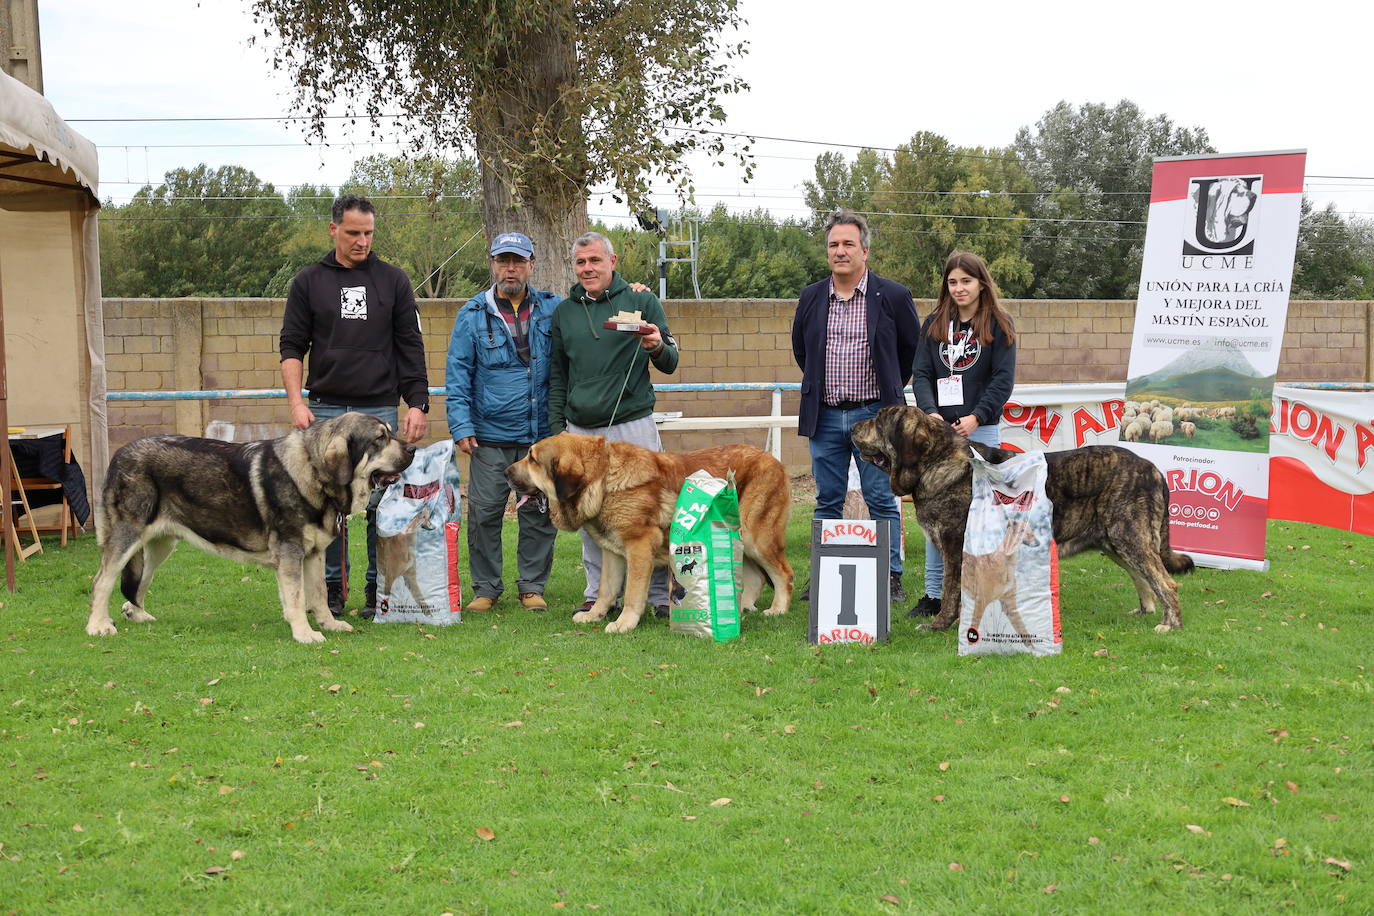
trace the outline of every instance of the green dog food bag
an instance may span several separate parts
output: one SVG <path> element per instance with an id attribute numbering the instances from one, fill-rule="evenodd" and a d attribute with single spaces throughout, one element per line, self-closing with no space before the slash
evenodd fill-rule
<path id="1" fill-rule="evenodd" d="M 740 636 L 739 575 L 744 550 L 740 541 L 738 499 L 732 473 L 728 480 L 715 477 L 704 471 L 697 471 L 684 481 L 670 530 L 670 560 L 673 574 L 687 593 L 670 614 L 670 630 L 723 642 Z"/>

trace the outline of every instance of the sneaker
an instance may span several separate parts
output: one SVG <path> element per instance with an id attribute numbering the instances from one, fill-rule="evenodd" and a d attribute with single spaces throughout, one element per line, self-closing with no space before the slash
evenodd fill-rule
<path id="1" fill-rule="evenodd" d="M 496 599 L 488 596 L 477 596 L 470 601 L 462 610 L 473 612 L 487 612 L 491 610 L 496 603 Z"/>
<path id="2" fill-rule="evenodd" d="M 367 605 L 359 611 L 359 616 L 361 619 L 370 621 L 374 619 L 376 615 L 376 607 L 374 603 L 373 605 Z"/>
<path id="3" fill-rule="evenodd" d="M 890 577 L 890 602 L 893 604 L 900 604 L 905 602 L 907 595 L 902 584 L 902 573 L 892 573 Z"/>
<path id="4" fill-rule="evenodd" d="M 343 593 L 341 584 L 337 583 L 327 583 L 327 606 L 332 616 L 336 619 L 341 619 L 346 616 Z"/>
<path id="5" fill-rule="evenodd" d="M 365 586 L 365 607 L 359 611 L 359 617 L 366 620 L 370 620 L 374 619 L 376 614 L 377 594 L 377 587 L 375 583 Z"/>
<path id="6" fill-rule="evenodd" d="M 670 617 L 669 605 L 655 605 L 653 609 L 655 617 L 666 619 Z"/>
<path id="7" fill-rule="evenodd" d="M 937 615 L 941 608 L 941 599 L 923 595 L 907 614 L 908 617 L 932 617 Z"/>
<path id="8" fill-rule="evenodd" d="M 542 595 L 535 593 L 522 593 L 520 596 L 520 602 L 525 609 L 532 610 L 545 610 L 547 605 Z"/>

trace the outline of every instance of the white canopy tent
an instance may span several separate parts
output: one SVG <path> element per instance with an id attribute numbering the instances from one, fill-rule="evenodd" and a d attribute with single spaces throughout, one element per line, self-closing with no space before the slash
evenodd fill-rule
<path id="1" fill-rule="evenodd" d="M 98 493 L 109 458 L 106 404 L 106 384 L 97 220 L 100 205 L 97 195 L 98 160 L 95 145 L 70 129 L 43 96 L 0 72 L 0 326 L 3 330 L 3 348 L 0 352 L 0 425 L 72 427 L 74 455 Z M 0 459 L 0 486 L 10 492 L 8 449 Z M 14 587 L 9 530 L 4 531 L 9 582 Z M 11 512 L 5 512 L 5 525 L 12 524 Z"/>

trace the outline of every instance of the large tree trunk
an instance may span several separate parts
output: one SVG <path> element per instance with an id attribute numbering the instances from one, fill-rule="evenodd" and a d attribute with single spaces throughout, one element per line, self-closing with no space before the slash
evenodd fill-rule
<path id="1" fill-rule="evenodd" d="M 483 202 L 483 223 L 488 240 L 505 231 L 523 232 L 534 242 L 536 261 L 533 283 L 536 287 L 566 295 L 574 280 L 568 252 L 573 239 L 588 230 L 588 215 L 583 185 L 586 172 L 581 125 L 577 115 L 569 113 L 561 92 L 575 82 L 576 48 L 571 19 L 554 17 L 513 44 L 517 53 L 506 55 L 498 69 L 510 75 L 500 90 L 471 100 Z"/>

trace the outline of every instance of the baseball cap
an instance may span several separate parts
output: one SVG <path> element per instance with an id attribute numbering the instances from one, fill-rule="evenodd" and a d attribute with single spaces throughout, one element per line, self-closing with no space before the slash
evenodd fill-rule
<path id="1" fill-rule="evenodd" d="M 490 255 L 494 256 L 504 253 L 513 253 L 528 258 L 533 258 L 533 245 L 528 237 L 520 233 L 512 232 L 499 235 L 493 242 L 490 248 Z"/>

